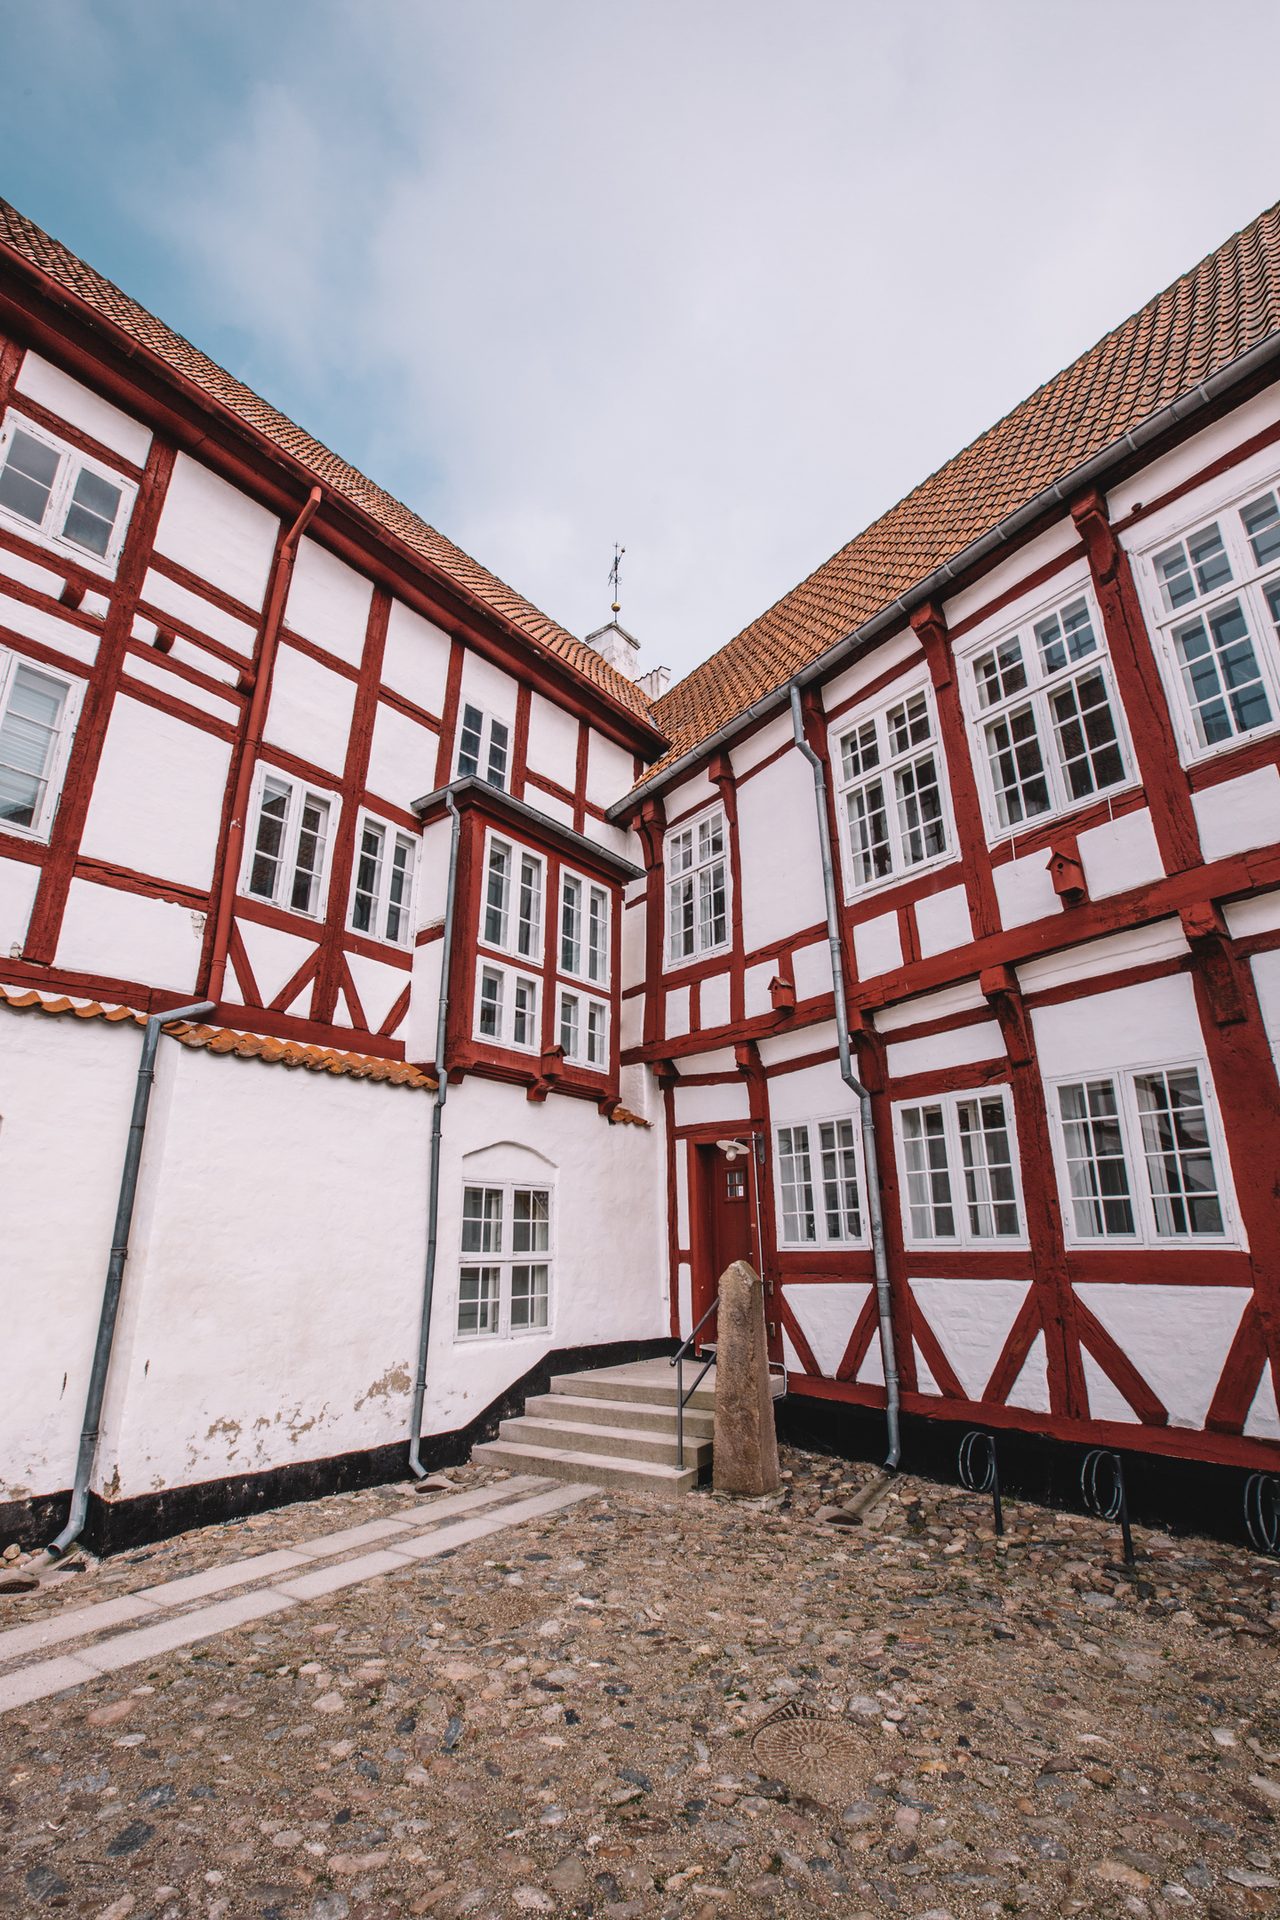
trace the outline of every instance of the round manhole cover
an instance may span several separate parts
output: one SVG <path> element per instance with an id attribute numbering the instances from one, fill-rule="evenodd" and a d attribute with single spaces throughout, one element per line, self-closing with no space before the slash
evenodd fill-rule
<path id="1" fill-rule="evenodd" d="M 812 1707 L 790 1703 L 761 1723 L 752 1739 L 752 1751 L 766 1773 L 807 1797 L 825 1805 L 840 1806 L 857 1797 L 865 1785 L 870 1766 L 866 1742 L 851 1726 Z"/>

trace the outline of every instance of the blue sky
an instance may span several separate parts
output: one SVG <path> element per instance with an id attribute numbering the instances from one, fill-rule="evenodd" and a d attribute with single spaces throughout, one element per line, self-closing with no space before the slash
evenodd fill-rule
<path id="1" fill-rule="evenodd" d="M 1280 135 L 1273 103 L 1280 11 L 1266 1 L 1073 0 L 1073 6 L 938 0 L 414 0 L 53 0 L 22 8 L 5 9 L 6 109 L 0 124 L 0 192 L 579 633 L 606 619 L 612 541 L 626 545 L 623 618 L 656 660 L 682 671 L 712 651 L 919 479 L 1280 193 Z"/>

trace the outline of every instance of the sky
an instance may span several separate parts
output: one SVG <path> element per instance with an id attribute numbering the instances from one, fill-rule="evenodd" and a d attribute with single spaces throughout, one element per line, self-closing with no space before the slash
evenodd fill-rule
<path id="1" fill-rule="evenodd" d="M 1029 392 L 1280 195 L 1280 121 L 1274 109 L 1280 11 L 1270 0 L 1071 0 L 531 0 L 0 0 L 7 86 L 0 126 L 0 193 L 577 634 L 608 620 L 613 543 L 623 545 L 622 623 L 642 641 L 641 664 L 687 672 Z"/>

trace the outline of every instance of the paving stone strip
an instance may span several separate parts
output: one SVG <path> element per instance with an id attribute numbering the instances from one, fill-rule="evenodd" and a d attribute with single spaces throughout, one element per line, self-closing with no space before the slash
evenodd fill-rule
<path id="1" fill-rule="evenodd" d="M 0 1713 L 272 1614 L 440 1555 L 525 1521 L 547 1516 L 598 1493 L 596 1486 L 564 1485 L 512 1500 L 511 1494 L 543 1483 L 524 1478 L 445 1499 L 412 1518 L 378 1521 L 312 1540 L 301 1547 L 260 1555 L 123 1598 L 67 1613 L 0 1636 L 0 1655 L 7 1657 L 132 1621 L 180 1603 L 171 1596 L 176 1588 L 188 1600 L 275 1572 L 309 1567 L 316 1559 L 394 1534 L 396 1545 L 304 1573 L 132 1631 L 114 1634 L 70 1654 L 16 1668 L 0 1677 Z M 411 1533 L 427 1517 L 438 1519 L 448 1508 L 450 1523 Z M 496 1504 L 496 1512 L 474 1513 L 474 1509 Z"/>

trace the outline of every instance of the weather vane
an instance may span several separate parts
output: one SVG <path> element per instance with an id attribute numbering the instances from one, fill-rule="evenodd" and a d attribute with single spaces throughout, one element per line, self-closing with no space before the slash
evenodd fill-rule
<path id="1" fill-rule="evenodd" d="M 615 616 L 621 611 L 620 598 L 620 567 L 621 559 L 626 550 L 615 543 L 613 560 L 609 575 L 614 597 L 611 604 L 611 610 Z"/>

